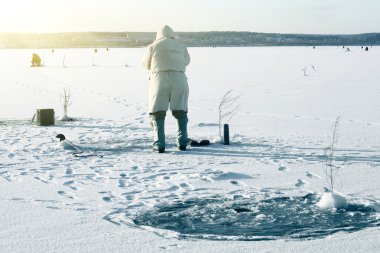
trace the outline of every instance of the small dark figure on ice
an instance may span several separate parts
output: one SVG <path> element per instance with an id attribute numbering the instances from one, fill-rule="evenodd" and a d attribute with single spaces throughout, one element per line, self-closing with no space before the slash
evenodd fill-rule
<path id="1" fill-rule="evenodd" d="M 41 59 L 38 54 L 33 53 L 31 63 L 32 65 L 30 66 L 35 67 L 39 67 L 43 66 L 41 64 Z"/>

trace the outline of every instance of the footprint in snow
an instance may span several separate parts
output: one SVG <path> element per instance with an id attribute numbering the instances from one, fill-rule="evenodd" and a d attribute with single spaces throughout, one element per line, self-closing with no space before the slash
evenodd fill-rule
<path id="1" fill-rule="evenodd" d="M 187 190 L 193 190 L 194 189 L 192 185 L 186 183 L 182 183 L 181 182 L 180 187 Z"/>
<path id="2" fill-rule="evenodd" d="M 181 248 L 183 247 L 177 244 L 171 244 L 171 245 L 158 247 L 161 249 L 166 250 L 173 250 L 173 249 L 175 250 L 177 248 Z"/>
<path id="3" fill-rule="evenodd" d="M 289 169 L 285 166 L 280 166 L 279 168 L 278 166 L 278 171 L 285 172 L 287 172 Z"/>
<path id="4" fill-rule="evenodd" d="M 242 182 L 236 180 L 232 180 L 229 182 L 233 185 L 240 186 L 246 186 L 246 184 Z"/>
<path id="5" fill-rule="evenodd" d="M 111 202 L 112 201 L 112 197 L 110 196 L 106 196 L 102 198 L 105 202 Z"/>
<path id="6" fill-rule="evenodd" d="M 125 188 L 130 185 L 129 184 L 128 181 L 130 180 L 124 177 L 123 177 L 119 179 L 119 187 L 121 188 Z"/>
<path id="7" fill-rule="evenodd" d="M 137 196 L 133 195 L 124 195 L 123 197 L 127 200 L 132 201 L 138 199 Z"/>
<path id="8" fill-rule="evenodd" d="M 2 176 L 3 178 L 10 182 L 16 181 L 16 178 L 14 176 L 7 173 L 3 176 L 2 174 Z"/>
<path id="9" fill-rule="evenodd" d="M 307 182 L 302 180 L 303 179 L 298 179 L 296 183 L 295 182 L 295 187 L 299 188 L 303 187 L 308 184 Z"/>
<path id="10" fill-rule="evenodd" d="M 72 175 L 74 172 L 75 171 L 71 168 L 67 168 L 69 169 L 66 169 L 66 175 Z"/>
<path id="11" fill-rule="evenodd" d="M 172 186 L 164 190 L 167 191 L 177 191 L 180 187 L 177 185 L 172 185 Z"/>
<path id="12" fill-rule="evenodd" d="M 71 199 L 75 199 L 76 197 L 73 193 L 64 191 L 58 191 L 58 195 L 59 194 L 63 196 Z"/>
<path id="13" fill-rule="evenodd" d="M 48 179 L 45 178 L 41 176 L 36 176 L 35 179 L 39 180 L 44 183 L 49 183 Z"/>
<path id="14" fill-rule="evenodd" d="M 64 185 L 71 188 L 71 189 L 75 190 L 79 190 L 81 188 L 78 186 L 79 184 L 80 183 L 74 180 L 70 181 L 66 181 L 63 185 Z"/>
<path id="15" fill-rule="evenodd" d="M 103 197 L 102 196 L 103 201 L 108 202 L 114 201 L 112 200 L 116 198 L 115 197 L 112 193 L 112 192 L 103 191 L 98 193 L 103 194 L 107 195 Z"/>
<path id="16" fill-rule="evenodd" d="M 46 208 L 50 209 L 57 210 L 61 209 L 61 207 L 51 206 L 46 206 Z"/>
<path id="17" fill-rule="evenodd" d="M 310 172 L 306 171 L 306 173 L 305 173 L 307 177 L 312 178 L 316 178 L 321 179 L 321 177 L 320 176 Z"/>
<path id="18" fill-rule="evenodd" d="M 22 198 L 15 197 L 10 199 L 12 201 L 17 201 L 24 202 L 26 201 Z"/>

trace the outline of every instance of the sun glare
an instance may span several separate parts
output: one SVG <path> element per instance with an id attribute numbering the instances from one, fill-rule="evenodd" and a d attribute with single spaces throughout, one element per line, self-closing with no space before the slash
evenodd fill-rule
<path id="1" fill-rule="evenodd" d="M 15 0 L 13 1 L 6 1 L 6 3 L 2 3 L 0 10 L 0 32 L 53 32 L 58 29 L 62 29 L 62 20 L 58 19 L 62 16 L 63 9 L 55 2 L 55 4 L 51 2 L 43 0 L 34 1 L 24 0 Z"/>

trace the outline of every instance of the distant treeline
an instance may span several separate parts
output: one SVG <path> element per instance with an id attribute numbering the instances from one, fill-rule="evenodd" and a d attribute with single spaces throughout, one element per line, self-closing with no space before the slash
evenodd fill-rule
<path id="1" fill-rule="evenodd" d="M 372 33 L 352 35 L 326 35 L 292 34 L 258 33 L 252 32 L 178 32 L 178 38 L 188 46 L 201 47 L 208 47 L 221 46 L 225 47 L 248 46 L 316 46 L 357 45 L 361 46 L 380 45 L 380 33 Z M 52 33 L 30 34 L 24 33 L 20 34 L 12 33 L 0 33 L 0 48 L 56 48 L 105 47 L 142 47 L 151 43 L 155 38 L 155 33 L 151 32 L 78 32 L 76 33 Z"/>

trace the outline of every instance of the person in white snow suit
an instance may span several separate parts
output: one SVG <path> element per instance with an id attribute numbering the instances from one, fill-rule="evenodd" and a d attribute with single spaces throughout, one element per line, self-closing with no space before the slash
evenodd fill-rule
<path id="1" fill-rule="evenodd" d="M 170 104 L 170 109 L 173 115 L 177 120 L 178 124 L 177 142 L 179 151 L 185 151 L 187 146 L 188 98 L 189 91 L 187 79 L 185 74 L 186 66 L 190 63 L 190 58 L 186 46 L 177 40 L 174 31 L 166 25 L 157 32 L 156 40 L 147 47 L 147 52 L 143 61 L 144 67 L 150 70 L 149 97 L 148 108 L 151 122 L 154 132 L 154 136 L 153 151 L 161 153 L 165 153 L 165 132 L 164 128 L 166 113 Z"/>

